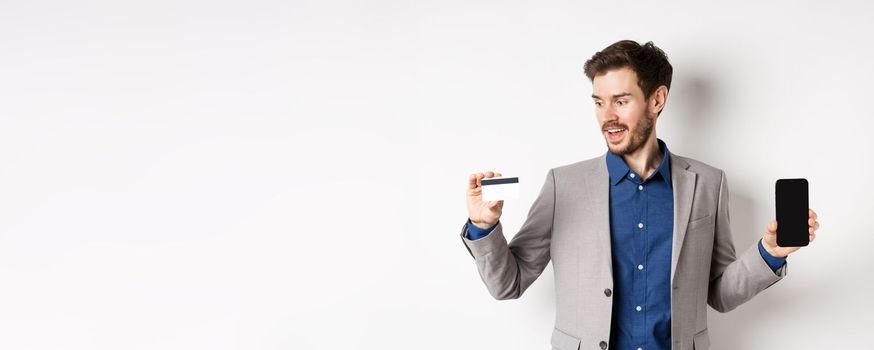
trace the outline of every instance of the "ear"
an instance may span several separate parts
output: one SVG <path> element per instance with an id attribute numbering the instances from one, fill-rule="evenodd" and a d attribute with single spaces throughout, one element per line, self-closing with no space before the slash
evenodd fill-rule
<path id="1" fill-rule="evenodd" d="M 664 109 L 667 100 L 668 90 L 665 85 L 660 85 L 653 93 L 648 104 L 649 109 L 651 114 L 656 115 Z"/>

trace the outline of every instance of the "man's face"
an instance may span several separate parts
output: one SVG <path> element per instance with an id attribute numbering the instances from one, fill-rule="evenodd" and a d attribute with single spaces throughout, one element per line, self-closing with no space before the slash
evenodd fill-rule
<path id="1" fill-rule="evenodd" d="M 630 154 L 637 150 L 644 145 L 653 132 L 656 116 L 648 111 L 647 104 L 643 92 L 637 84 L 638 80 L 636 73 L 631 68 L 620 68 L 610 70 L 593 78 L 593 98 L 595 106 L 595 113 L 610 152 L 620 155 Z"/>

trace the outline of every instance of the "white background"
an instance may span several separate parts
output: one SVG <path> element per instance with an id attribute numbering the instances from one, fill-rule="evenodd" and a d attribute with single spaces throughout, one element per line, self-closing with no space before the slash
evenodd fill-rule
<path id="1" fill-rule="evenodd" d="M 870 346 L 872 213 L 872 108 L 874 5 L 864 1 L 723 3 L 450 1 L 141 1 L 0 1 L 0 349 L 546 349 L 554 320 L 553 272 L 550 266 L 520 300 L 498 302 L 490 298 L 457 234 L 466 218 L 463 192 L 468 174 L 491 169 L 521 178 L 521 198 L 506 204 L 503 220 L 507 235 L 517 232 L 549 168 L 597 156 L 607 151 L 593 113 L 590 83 L 581 72 L 584 61 L 597 51 L 620 39 L 654 42 L 667 52 L 674 67 L 673 85 L 656 130 L 672 151 L 726 170 L 729 178 L 734 239 L 739 251 L 754 244 L 773 215 L 773 183 L 779 177 L 807 177 L 812 207 L 820 213 L 822 228 L 814 244 L 789 257 L 789 277 L 729 314 L 709 313 L 713 349 L 781 349 L 862 348 Z"/>

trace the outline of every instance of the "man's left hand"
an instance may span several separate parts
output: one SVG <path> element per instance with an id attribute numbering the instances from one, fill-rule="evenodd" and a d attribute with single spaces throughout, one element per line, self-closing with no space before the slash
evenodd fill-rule
<path id="1" fill-rule="evenodd" d="M 762 240 L 762 245 L 769 254 L 775 257 L 785 257 L 801 248 L 802 247 L 779 247 L 776 242 L 777 221 L 775 220 L 769 223 L 766 229 L 766 232 Z M 811 209 L 809 209 L 809 217 L 808 221 L 809 227 L 808 231 L 809 233 L 809 240 L 812 244 L 814 240 L 816 231 L 820 226 L 817 220 L 817 214 Z"/>

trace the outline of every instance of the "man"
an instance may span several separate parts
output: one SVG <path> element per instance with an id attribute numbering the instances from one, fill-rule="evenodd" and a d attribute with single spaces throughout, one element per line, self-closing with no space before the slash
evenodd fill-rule
<path id="1" fill-rule="evenodd" d="M 502 175 L 492 171 L 470 175 L 467 188 L 468 221 L 462 229 L 462 240 L 475 260 L 477 268 L 491 295 L 498 300 L 519 298 L 552 260 L 555 274 L 556 320 L 551 342 L 554 349 L 633 349 L 644 350 L 671 349 L 709 349 L 706 304 L 721 312 L 730 311 L 783 278 L 787 274 L 786 257 L 800 248 L 776 246 L 776 220 L 769 223 L 761 240 L 737 256 L 729 227 L 729 192 L 724 172 L 704 163 L 671 153 L 663 140 L 656 138 L 656 123 L 668 99 L 672 70 L 665 53 L 650 42 L 643 45 L 627 40 L 610 45 L 585 63 L 584 72 L 592 82 L 596 116 L 609 150 L 599 157 L 550 169 L 542 188 L 519 231 L 508 245 L 499 220 L 504 201 L 481 201 L 481 179 Z M 813 242 L 818 225 L 814 211 L 809 211 L 809 239 Z"/>

